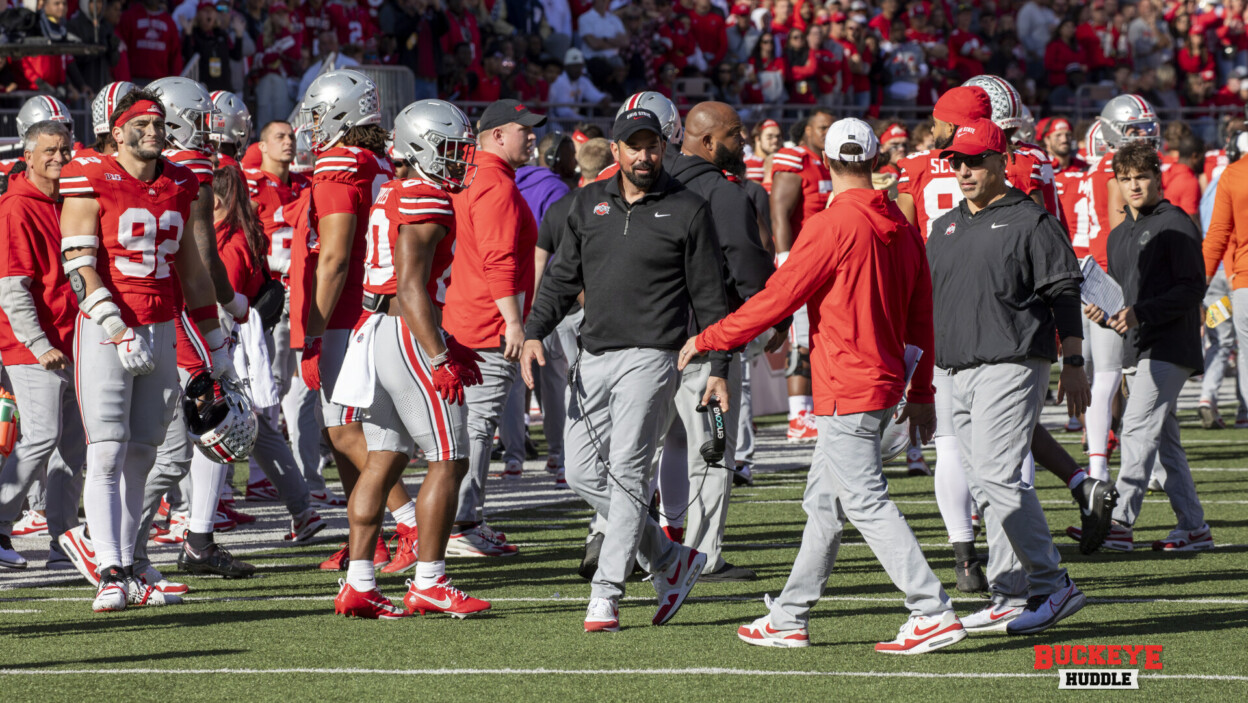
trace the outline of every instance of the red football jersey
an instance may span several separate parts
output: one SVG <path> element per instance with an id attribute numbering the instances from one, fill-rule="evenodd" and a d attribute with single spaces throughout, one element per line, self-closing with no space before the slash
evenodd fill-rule
<path id="1" fill-rule="evenodd" d="M 282 208 L 283 217 L 293 229 L 289 277 L 291 349 L 301 349 L 304 345 L 304 332 L 306 324 L 309 302 L 309 294 L 312 288 L 318 255 L 312 247 L 316 244 L 315 235 L 308 223 L 311 198 L 311 189 L 304 189 L 296 199 Z"/>
<path id="2" fill-rule="evenodd" d="M 1027 143 L 1020 143 L 1015 145 L 1012 157 L 1007 165 L 1007 180 L 1015 187 L 1029 195 L 1039 189 L 1043 195 L 1045 209 L 1060 221 L 1063 227 L 1069 232 L 1069 225 L 1064 216 L 1056 188 L 1054 171 L 1050 157 L 1041 147 Z"/>
<path id="3" fill-rule="evenodd" d="M 331 26 L 336 32 L 339 43 L 344 46 L 348 44 L 362 46 L 366 40 L 377 34 L 376 27 L 366 7 L 362 7 L 358 4 L 350 6 L 339 3 L 331 3 L 324 6 L 325 14 L 328 18 Z"/>
<path id="4" fill-rule="evenodd" d="M 258 261 L 252 251 L 242 230 L 238 228 L 229 228 L 223 220 L 215 224 L 214 228 L 218 251 L 232 288 L 252 300 L 256 296 L 264 282 L 268 277 L 262 267 L 262 262 Z"/>
<path id="5" fill-rule="evenodd" d="M 1080 205 L 1080 227 L 1076 234 L 1076 242 L 1086 235 L 1088 250 L 1102 268 L 1107 271 L 1107 243 L 1109 231 L 1108 183 L 1116 178 L 1112 167 L 1113 151 L 1104 155 L 1090 167 L 1080 188 L 1086 199 Z"/>
<path id="6" fill-rule="evenodd" d="M 762 183 L 765 173 L 765 163 L 763 158 L 754 154 L 744 160 L 746 168 L 746 177 L 750 180 L 757 182 Z"/>
<path id="7" fill-rule="evenodd" d="M 258 169 L 249 169 L 243 172 L 247 180 L 250 196 L 255 205 L 268 244 L 267 261 L 271 273 L 285 277 L 289 269 L 291 258 L 292 229 L 283 212 L 283 207 L 296 199 L 302 191 L 310 185 L 310 180 L 302 174 L 290 173 L 290 184 L 283 183 L 275 176 Z"/>
<path id="8" fill-rule="evenodd" d="M 22 160 L 21 158 L 12 158 L 0 160 L 0 174 L 8 175 L 16 165 L 16 164 Z"/>
<path id="9" fill-rule="evenodd" d="M 368 216 L 380 187 L 394 178 L 393 168 L 389 160 L 358 147 L 335 147 L 318 156 L 312 178 L 312 212 L 309 219 L 312 231 L 318 231 L 320 218 L 335 214 L 347 213 L 356 215 L 356 226 L 351 249 L 351 263 L 341 295 L 327 325 L 327 329 L 353 329 L 364 314 L 362 307 L 364 268 L 367 246 Z M 309 243 L 311 249 L 319 252 L 319 240 Z"/>
<path id="10" fill-rule="evenodd" d="M 931 236 L 931 223 L 936 219 L 953 208 L 964 199 L 952 167 L 949 161 L 939 158 L 938 152 L 929 150 L 912 153 L 896 163 L 902 174 L 897 183 L 898 193 L 908 193 L 914 200 L 916 215 L 916 226 L 925 239 Z"/>
<path id="11" fill-rule="evenodd" d="M 1201 195 L 1198 178 L 1193 170 L 1189 167 L 1176 161 L 1168 162 L 1163 158 L 1161 166 L 1161 185 L 1164 198 L 1190 215 L 1198 215 Z"/>
<path id="12" fill-rule="evenodd" d="M 162 152 L 162 156 L 174 163 L 188 168 L 196 177 L 200 185 L 212 186 L 213 174 L 213 164 L 210 155 L 202 151 L 188 150 L 167 149 Z"/>
<path id="13" fill-rule="evenodd" d="M 1089 165 L 1075 156 L 1066 168 L 1055 173 L 1055 184 L 1063 214 L 1076 256 L 1081 259 L 1088 255 L 1088 248 L 1086 226 L 1081 237 L 1079 227 L 1081 204 L 1085 197 L 1081 189 Z"/>
<path id="14" fill-rule="evenodd" d="M 802 180 L 802 204 L 800 210 L 795 208 L 790 217 L 794 241 L 800 233 L 801 228 L 808 219 L 826 208 L 828 198 L 832 189 L 830 173 L 821 156 L 803 146 L 779 149 L 773 156 L 773 180 L 775 173 L 798 173 Z"/>
<path id="15" fill-rule="evenodd" d="M 97 235 L 99 240 L 96 270 L 121 311 L 121 317 L 127 325 L 153 324 L 172 320 L 177 312 L 179 287 L 171 264 L 190 216 L 191 205 L 199 195 L 196 177 L 189 169 L 168 161 L 161 161 L 156 179 L 150 183 L 142 182 L 126 172 L 113 156 L 76 158 L 63 168 L 60 183 L 60 194 L 65 197 L 95 197 L 100 207 Z"/>
<path id="16" fill-rule="evenodd" d="M 398 291 L 393 256 L 401 226 L 431 223 L 447 227 L 447 233 L 435 247 L 427 289 L 430 298 L 440 310 L 444 305 L 455 247 L 455 218 L 451 198 L 439 185 L 422 179 L 395 180 L 382 187 L 370 215 L 364 289 L 370 293 L 395 295 Z"/>

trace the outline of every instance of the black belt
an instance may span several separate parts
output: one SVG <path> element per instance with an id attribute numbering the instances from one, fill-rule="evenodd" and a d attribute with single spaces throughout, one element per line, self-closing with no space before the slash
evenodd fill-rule
<path id="1" fill-rule="evenodd" d="M 365 311 L 372 313 L 389 313 L 390 305 L 395 296 L 391 294 L 379 294 L 371 293 L 366 291 L 363 297 L 362 306 Z"/>

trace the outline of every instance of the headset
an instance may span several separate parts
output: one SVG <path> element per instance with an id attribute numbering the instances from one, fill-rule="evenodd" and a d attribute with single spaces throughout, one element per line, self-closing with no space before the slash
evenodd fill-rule
<path id="1" fill-rule="evenodd" d="M 704 413 L 709 411 L 711 415 L 711 439 L 703 443 L 699 450 L 701 457 L 710 467 L 727 468 L 720 465 L 724 457 L 726 446 L 726 436 L 723 413 L 718 397 L 713 395 L 708 404 L 695 406 L 697 411 Z"/>
<path id="2" fill-rule="evenodd" d="M 571 138 L 562 132 L 557 130 L 551 133 L 558 135 L 558 138 L 552 146 L 542 153 L 542 158 L 545 162 L 547 167 L 553 171 L 556 170 L 560 160 L 559 153 L 564 142 L 571 141 Z"/>

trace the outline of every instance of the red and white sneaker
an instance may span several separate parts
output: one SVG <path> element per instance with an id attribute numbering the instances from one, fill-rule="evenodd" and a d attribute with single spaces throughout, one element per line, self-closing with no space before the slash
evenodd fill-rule
<path id="1" fill-rule="evenodd" d="M 653 625 L 663 625 L 675 615 L 704 570 L 707 559 L 706 555 L 690 548 L 683 548 L 679 558 L 663 572 L 653 576 L 652 583 L 658 596 L 658 608 L 652 620 Z"/>
<path id="2" fill-rule="evenodd" d="M 324 570 L 330 570 L 343 571 L 347 569 L 349 558 L 349 548 L 346 543 L 342 543 L 339 550 L 320 564 L 319 569 Z"/>
<path id="3" fill-rule="evenodd" d="M 398 524 L 394 538 L 398 543 L 390 563 L 380 570 L 384 573 L 396 573 L 404 571 L 414 566 L 417 560 L 418 534 L 418 529 L 409 527 L 403 524 Z"/>
<path id="4" fill-rule="evenodd" d="M 218 509 L 214 516 L 214 532 L 221 533 L 232 531 L 237 528 L 238 523 L 231 519 Z"/>
<path id="5" fill-rule="evenodd" d="M 1102 548 L 1113 551 L 1126 552 L 1132 551 L 1134 547 L 1133 534 L 1133 528 L 1121 525 L 1115 521 L 1110 523 L 1111 525 L 1109 533 L 1102 545 Z"/>
<path id="6" fill-rule="evenodd" d="M 141 578 L 149 585 L 164 594 L 177 595 L 181 595 L 189 592 L 189 587 L 184 584 L 170 581 L 163 576 L 155 567 L 149 564 L 140 574 Z"/>
<path id="7" fill-rule="evenodd" d="M 808 631 L 805 627 L 790 629 L 778 629 L 773 627 L 770 622 L 770 616 L 766 615 L 756 620 L 750 624 L 739 627 L 738 634 L 739 639 L 752 645 L 783 648 L 803 648 L 810 646 Z"/>
<path id="8" fill-rule="evenodd" d="M 920 448 L 911 446 L 907 451 L 907 467 L 909 476 L 931 476 L 934 474 L 925 459 Z"/>
<path id="9" fill-rule="evenodd" d="M 23 536 L 35 536 L 48 534 L 48 524 L 46 518 L 35 511 L 31 510 L 27 511 L 23 511 L 23 516 L 12 527 L 12 536 L 16 537 Z"/>
<path id="10" fill-rule="evenodd" d="M 115 580 L 101 583 L 98 586 L 97 595 L 93 602 L 93 611 L 97 613 L 106 612 L 114 612 L 124 610 L 128 603 L 128 595 L 127 582 L 123 580 Z"/>
<path id="11" fill-rule="evenodd" d="M 494 532 L 486 523 L 480 523 L 475 527 L 452 533 L 448 541 L 445 556 L 466 557 L 506 557 L 515 555 L 519 552 L 516 546 L 506 543 L 504 534 Z"/>
<path id="12" fill-rule="evenodd" d="M 548 473 L 557 474 L 564 468 L 562 463 L 556 456 L 549 456 L 545 468 Z"/>
<path id="13" fill-rule="evenodd" d="M 408 613 L 396 606 L 376 589 L 366 592 L 357 591 L 344 580 L 340 579 L 340 590 L 334 601 L 334 613 L 348 617 L 358 617 L 367 619 L 394 620 L 406 617 Z"/>
<path id="14" fill-rule="evenodd" d="M 469 615 L 488 610 L 492 607 L 489 602 L 468 596 L 460 590 L 451 586 L 451 580 L 445 573 L 439 579 L 435 586 L 425 589 L 418 589 L 413 580 L 407 580 L 408 591 L 403 600 L 409 614 L 416 613 L 423 615 L 430 613 L 443 613 L 462 619 Z"/>
<path id="15" fill-rule="evenodd" d="M 291 532 L 284 538 L 288 541 L 298 542 L 306 542 L 327 526 L 315 509 L 309 508 L 301 513 L 292 517 Z"/>
<path id="16" fill-rule="evenodd" d="M 566 468 L 561 466 L 555 475 L 555 488 L 560 489 L 566 489 L 569 487 L 566 479 Z"/>
<path id="17" fill-rule="evenodd" d="M 1214 544 L 1209 526 L 1205 523 L 1200 529 L 1192 531 L 1178 529 L 1172 530 L 1166 538 L 1152 542 L 1152 549 L 1156 551 L 1192 551 L 1212 549 Z"/>
<path id="18" fill-rule="evenodd" d="M 275 502 L 279 500 L 279 496 L 277 490 L 267 477 L 254 482 L 248 483 L 245 495 L 245 500 L 249 502 Z"/>
<path id="19" fill-rule="evenodd" d="M 880 642 L 875 645 L 875 652 L 907 655 L 927 653 L 957 643 L 966 637 L 966 632 L 955 612 L 950 610 L 938 616 L 926 616 L 912 615 L 900 629 L 897 638 L 890 642 Z"/>
<path id="20" fill-rule="evenodd" d="M 223 499 L 220 499 L 218 507 L 218 515 L 223 515 L 228 519 L 233 521 L 238 525 L 250 524 L 256 522 L 257 518 L 252 515 L 238 511 L 229 503 Z"/>
<path id="21" fill-rule="evenodd" d="M 126 579 L 127 601 L 127 606 L 159 606 L 182 604 L 181 596 L 171 593 L 165 593 L 150 585 L 143 578 L 137 577 Z"/>
<path id="22" fill-rule="evenodd" d="M 161 498 L 161 502 L 158 509 L 157 516 L 158 518 L 166 520 L 168 519 L 172 508 L 163 495 Z"/>
<path id="23" fill-rule="evenodd" d="M 162 534 L 158 535 L 152 537 L 152 541 L 162 544 L 179 544 L 185 541 L 185 537 L 189 527 L 189 514 L 186 513 L 174 512 L 170 518 L 168 530 Z"/>
<path id="24" fill-rule="evenodd" d="M 347 499 L 326 488 L 324 491 L 313 491 L 309 494 L 313 506 L 319 508 L 334 508 L 347 506 Z"/>
<path id="25" fill-rule="evenodd" d="M 966 617 L 961 619 L 961 627 L 968 632 L 1004 631 L 1009 622 L 1023 614 L 1025 607 L 1021 605 L 1013 606 L 993 602 L 988 606 Z"/>
<path id="26" fill-rule="evenodd" d="M 522 478 L 523 474 L 523 464 L 518 461 L 512 460 L 506 462 L 501 477 L 505 480 L 514 480 Z"/>
<path id="27" fill-rule="evenodd" d="M 374 559 L 374 567 L 377 569 L 382 569 L 390 563 L 391 557 L 389 549 L 381 533 L 379 532 L 375 548 Z"/>
<path id="28" fill-rule="evenodd" d="M 99 566 L 96 558 L 96 554 L 90 540 L 86 535 L 86 524 L 81 524 L 63 533 L 56 540 L 75 568 L 94 586 L 98 586 L 100 582 Z"/>
<path id="29" fill-rule="evenodd" d="M 592 598 L 589 604 L 584 622 L 584 632 L 619 632 L 618 606 L 615 601 L 605 598 Z"/>
<path id="30" fill-rule="evenodd" d="M 790 442 L 813 442 L 817 440 L 818 434 L 813 415 L 810 411 L 803 410 L 795 417 L 790 420 L 788 430 L 786 436 L 786 440 Z"/>

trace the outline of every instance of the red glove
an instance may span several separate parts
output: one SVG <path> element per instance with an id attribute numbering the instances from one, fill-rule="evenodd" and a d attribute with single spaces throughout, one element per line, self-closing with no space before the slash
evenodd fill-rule
<path id="1" fill-rule="evenodd" d="M 320 363 L 319 365 L 322 342 L 321 337 L 309 337 L 305 341 L 301 362 L 301 373 L 304 383 L 310 390 L 317 391 L 321 390 Z"/>
<path id="2" fill-rule="evenodd" d="M 449 335 L 445 340 L 448 360 L 455 361 L 462 370 L 461 379 L 464 386 L 472 386 L 482 383 L 483 378 L 477 363 L 484 360 L 477 352 L 464 346 Z"/>
<path id="3" fill-rule="evenodd" d="M 457 405 L 462 405 L 464 401 L 464 385 L 473 385 L 464 381 L 470 380 L 468 369 L 455 360 L 449 358 L 446 362 L 433 368 L 432 383 L 444 400 Z M 475 371 L 478 383 L 480 380 L 480 373 L 474 369 Z"/>

